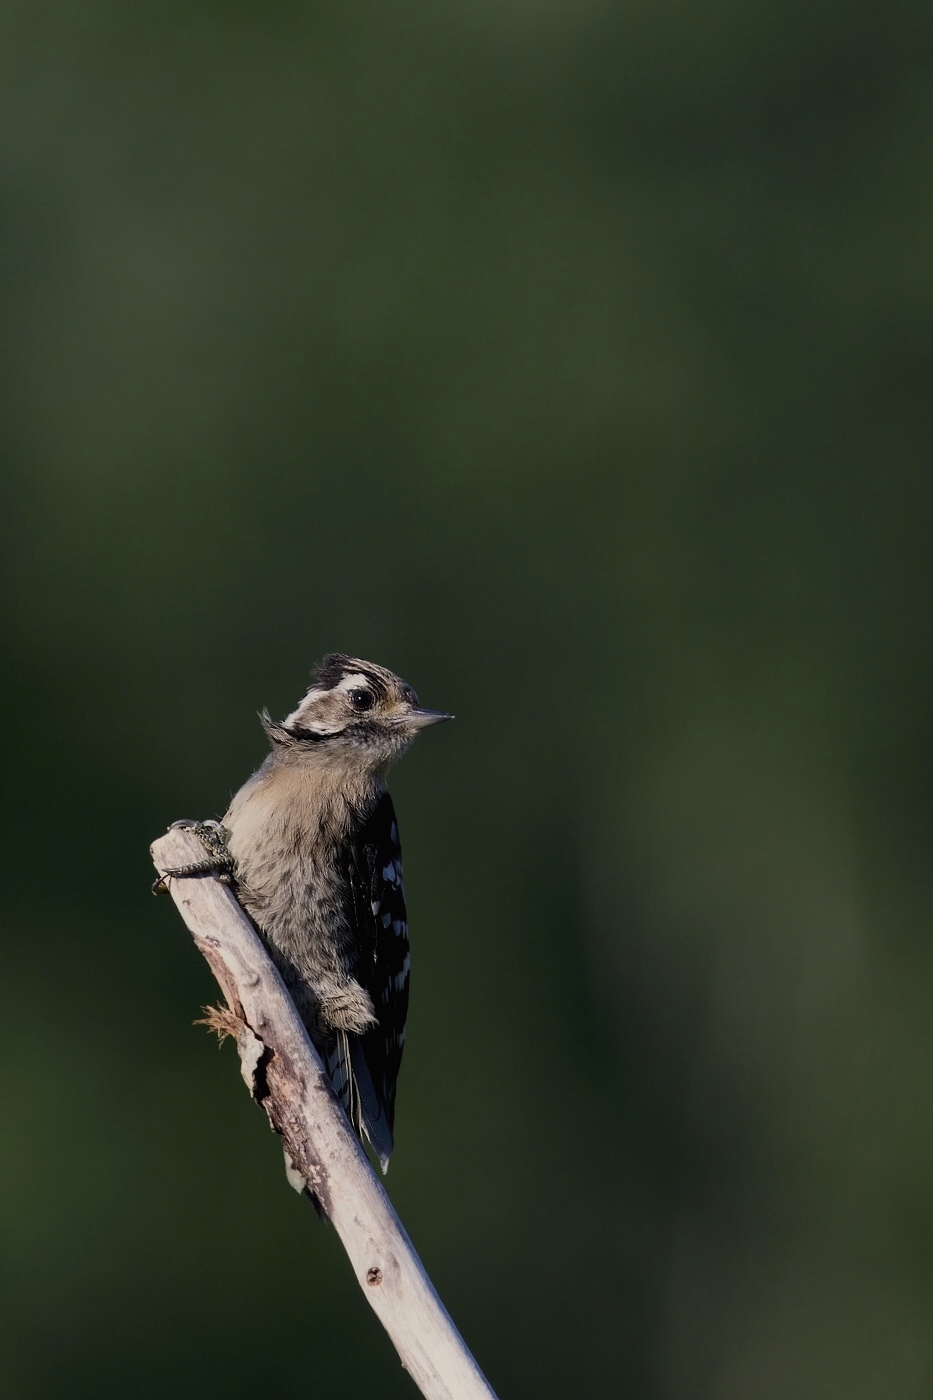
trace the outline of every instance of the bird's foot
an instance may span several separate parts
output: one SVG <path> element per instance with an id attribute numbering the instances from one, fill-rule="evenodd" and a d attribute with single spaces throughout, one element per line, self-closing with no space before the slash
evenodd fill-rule
<path id="1" fill-rule="evenodd" d="M 204 859 L 164 871 L 152 885 L 153 894 L 159 894 L 167 889 L 167 881 L 171 878 L 189 878 L 204 875 L 211 875 L 230 882 L 235 874 L 235 862 L 228 848 L 229 833 L 220 823 L 212 819 L 202 822 L 184 819 L 172 823 L 170 829 L 181 828 L 192 830 L 208 853 Z"/>

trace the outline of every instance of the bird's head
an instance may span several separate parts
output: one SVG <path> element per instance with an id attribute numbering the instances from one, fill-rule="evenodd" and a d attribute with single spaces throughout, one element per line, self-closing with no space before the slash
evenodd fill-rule
<path id="1" fill-rule="evenodd" d="M 329 654 L 314 671 L 312 686 L 296 709 L 279 724 L 272 722 L 266 712 L 261 717 L 273 747 L 298 754 L 345 761 L 376 772 L 383 771 L 402 754 L 420 730 L 453 717 L 449 713 L 422 708 L 413 689 L 397 675 L 375 664 L 341 654 Z"/>

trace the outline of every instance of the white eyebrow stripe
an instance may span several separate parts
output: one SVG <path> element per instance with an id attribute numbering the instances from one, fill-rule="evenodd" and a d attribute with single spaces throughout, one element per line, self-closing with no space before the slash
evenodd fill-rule
<path id="1" fill-rule="evenodd" d="M 316 687 L 308 691 L 299 704 L 282 722 L 286 728 L 293 724 L 302 722 L 303 712 L 309 702 L 313 702 L 326 692 Z M 318 724 L 310 724 L 303 727 L 311 728 L 314 732 L 324 732 Z"/>
<path id="2" fill-rule="evenodd" d="M 340 720 L 329 723 L 319 719 L 315 720 L 308 720 L 303 711 L 303 707 L 299 707 L 283 720 L 283 726 L 287 729 L 293 725 L 297 725 L 301 728 L 320 735 L 334 734 L 340 732 L 344 726 Z"/>
<path id="3" fill-rule="evenodd" d="M 345 676 L 330 690 L 325 690 L 320 686 L 312 686 L 298 707 L 283 719 L 283 725 L 287 728 L 292 724 L 299 724 L 305 729 L 309 729 L 314 734 L 338 734 L 345 726 L 344 720 L 308 720 L 307 715 L 308 707 L 314 707 L 315 702 L 336 692 L 344 694 L 361 686 L 368 690 L 374 683 L 360 671 L 354 671 L 351 675 Z"/>

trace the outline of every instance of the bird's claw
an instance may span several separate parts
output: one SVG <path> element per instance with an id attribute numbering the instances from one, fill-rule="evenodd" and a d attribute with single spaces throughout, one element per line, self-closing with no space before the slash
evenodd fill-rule
<path id="1" fill-rule="evenodd" d="M 229 833 L 220 822 L 210 819 L 204 822 L 181 819 L 172 823 L 169 830 L 182 828 L 192 830 L 209 854 L 202 860 L 163 871 L 153 883 L 152 891 L 155 896 L 167 890 L 167 881 L 172 878 L 192 878 L 204 875 L 212 875 L 223 880 L 231 880 L 235 873 L 235 862 L 228 848 Z"/>

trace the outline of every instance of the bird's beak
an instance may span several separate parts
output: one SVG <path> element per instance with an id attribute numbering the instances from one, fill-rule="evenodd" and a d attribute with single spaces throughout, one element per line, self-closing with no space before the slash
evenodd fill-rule
<path id="1" fill-rule="evenodd" d="M 415 730 L 419 730 L 455 718 L 451 713 L 414 707 L 399 721 L 406 726 Z"/>

